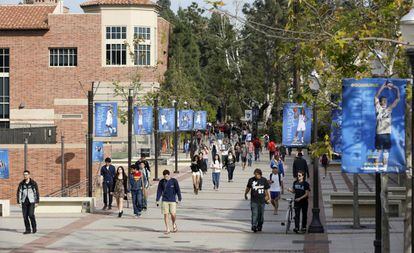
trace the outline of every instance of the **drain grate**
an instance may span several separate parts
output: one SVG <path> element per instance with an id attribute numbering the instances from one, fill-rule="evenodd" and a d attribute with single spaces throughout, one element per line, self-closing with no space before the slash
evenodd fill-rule
<path id="1" fill-rule="evenodd" d="M 293 240 L 292 243 L 295 244 L 329 244 L 332 242 L 329 240 Z"/>

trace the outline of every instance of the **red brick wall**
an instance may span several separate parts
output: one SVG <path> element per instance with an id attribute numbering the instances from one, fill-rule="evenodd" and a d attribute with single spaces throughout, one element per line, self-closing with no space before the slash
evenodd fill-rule
<path id="1" fill-rule="evenodd" d="M 60 15 L 49 15 L 48 22 L 51 30 L 45 31 L 0 31 L 0 48 L 10 48 L 10 103 L 11 109 L 17 109 L 21 102 L 25 102 L 25 109 L 54 109 L 56 114 L 82 114 L 82 119 L 66 120 L 54 119 L 58 134 L 57 139 L 60 143 L 60 134 L 64 134 L 66 144 L 80 144 L 85 145 L 85 135 L 87 131 L 87 106 L 54 106 L 54 98 L 67 99 L 86 99 L 85 92 L 81 87 L 79 81 L 88 90 L 92 81 L 129 81 L 132 74 L 138 71 L 143 82 L 162 82 L 167 68 L 168 54 L 167 55 L 170 28 L 169 23 L 159 17 L 158 22 L 158 63 L 156 68 L 120 67 L 102 67 L 101 58 L 101 25 L 100 14 L 62 14 Z M 47 148 L 37 149 L 29 147 L 29 168 L 34 179 L 38 182 L 42 196 L 49 194 L 60 189 L 61 183 L 60 177 L 61 175 L 60 162 L 56 163 L 56 159 L 60 156 L 60 148 Z M 18 183 L 22 180 L 23 162 L 23 149 L 10 148 L 9 152 L 10 160 L 10 179 L 0 181 L 0 199 L 10 199 L 14 201 Z M 78 55 L 78 67 L 49 67 L 49 47 L 77 47 Z M 73 153 L 74 157 L 67 165 L 68 185 L 84 180 L 86 170 L 85 149 L 80 149 L 66 149 L 66 153 Z M 105 153 L 108 154 L 108 150 L 105 146 Z M 94 169 L 99 166 L 95 163 Z"/>

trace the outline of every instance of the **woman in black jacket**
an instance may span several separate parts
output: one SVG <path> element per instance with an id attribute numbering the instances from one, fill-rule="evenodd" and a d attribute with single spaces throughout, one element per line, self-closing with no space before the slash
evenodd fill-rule
<path id="1" fill-rule="evenodd" d="M 195 155 L 192 160 L 192 162 L 190 166 L 192 172 L 192 176 L 194 192 L 197 196 L 199 189 L 201 175 L 201 171 L 199 163 L 199 156 L 197 155 Z"/>
<path id="2" fill-rule="evenodd" d="M 235 169 L 236 163 L 236 158 L 233 154 L 232 151 L 229 151 L 228 155 L 225 161 L 225 165 L 224 165 L 227 170 L 228 174 L 228 182 L 233 182 L 233 174 Z"/>
<path id="3" fill-rule="evenodd" d="M 200 169 L 200 176 L 199 191 L 203 190 L 202 189 L 203 179 L 203 175 L 206 174 L 207 170 L 207 164 L 206 159 L 203 159 L 203 154 L 201 151 L 199 154 L 198 165 Z"/>
<path id="4" fill-rule="evenodd" d="M 111 193 L 116 200 L 118 209 L 119 210 L 118 217 L 122 217 L 123 211 L 123 202 L 124 198 L 126 198 L 128 190 L 127 185 L 127 176 L 123 167 L 119 166 L 117 169 L 117 171 L 113 181 L 114 182 L 113 187 Z"/>

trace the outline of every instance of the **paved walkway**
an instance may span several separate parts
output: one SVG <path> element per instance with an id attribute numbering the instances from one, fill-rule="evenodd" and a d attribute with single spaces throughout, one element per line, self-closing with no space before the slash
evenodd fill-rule
<path id="1" fill-rule="evenodd" d="M 262 156 L 266 161 L 255 163 L 253 167 L 242 171 L 240 167 L 236 168 L 234 182 L 228 184 L 225 170 L 221 176 L 221 186 L 219 191 L 213 191 L 210 172 L 204 177 L 204 189 L 197 196 L 193 194 L 190 174 L 187 168 L 181 167 L 178 176 L 183 193 L 183 201 L 178 207 L 178 234 L 163 235 L 164 226 L 160 209 L 155 206 L 154 194 L 150 198 L 148 211 L 140 218 L 133 217 L 131 209 L 126 209 L 122 218 L 117 218 L 117 211 L 94 214 L 52 215 L 41 214 L 37 215 L 39 232 L 34 235 L 23 235 L 23 222 L 19 210 L 15 206 L 11 217 L 0 218 L 0 252 L 114 252 L 119 250 L 134 252 L 318 252 L 373 252 L 372 241 L 374 237 L 373 219 L 365 219 L 362 223 L 368 226 L 366 230 L 350 230 L 351 220 L 344 219 L 340 220 L 331 218 L 328 200 L 331 183 L 328 178 L 322 180 L 324 207 L 321 212 L 323 220 L 326 213 L 325 229 L 329 232 L 321 235 L 285 234 L 285 227 L 281 226 L 287 206 L 286 201 L 281 201 L 279 215 L 274 215 L 270 204 L 266 208 L 263 232 L 254 234 L 250 230 L 250 214 L 249 201 L 244 200 L 243 195 L 247 180 L 253 175 L 253 168 L 261 168 L 266 178 L 270 173 L 266 153 Z M 392 252 L 402 252 L 402 219 L 392 219 L 391 232 Z M 287 180 L 286 185 L 291 186 L 292 182 L 291 167 L 293 157 L 287 157 L 288 168 L 286 172 Z M 338 181 L 337 187 L 343 183 Z M 311 203 L 309 213 L 311 216 Z"/>

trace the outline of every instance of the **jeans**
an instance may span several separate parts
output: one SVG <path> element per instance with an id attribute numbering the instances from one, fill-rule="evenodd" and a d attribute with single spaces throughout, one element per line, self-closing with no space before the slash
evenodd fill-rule
<path id="1" fill-rule="evenodd" d="M 253 155 L 254 154 L 250 153 L 248 155 L 248 166 L 251 167 L 252 165 Z"/>
<path id="2" fill-rule="evenodd" d="M 259 148 L 255 148 L 255 161 L 258 161 L 260 158 L 260 149 Z"/>
<path id="3" fill-rule="evenodd" d="M 214 171 L 212 174 L 212 178 L 214 187 L 218 189 L 219 188 L 220 174 L 221 173 L 214 173 Z"/>
<path id="4" fill-rule="evenodd" d="M 34 212 L 35 208 L 35 203 L 30 203 L 28 199 L 26 198 L 25 202 L 22 203 L 22 210 L 24 221 L 26 231 L 31 231 L 30 227 L 30 223 L 31 225 L 33 230 L 37 230 L 35 216 Z M 29 220 L 30 218 L 30 222 L 29 224 Z"/>
<path id="5" fill-rule="evenodd" d="M 109 206 L 112 206 L 113 197 L 110 193 L 111 188 L 112 190 L 113 184 L 112 182 L 105 182 L 104 180 L 103 185 L 103 201 L 105 206 L 108 206 L 108 198 L 109 200 Z"/>
<path id="6" fill-rule="evenodd" d="M 144 201 L 143 192 L 140 190 L 136 190 L 138 191 L 131 191 L 132 198 L 132 202 L 134 214 L 141 214 L 141 212 L 144 206 Z"/>
<path id="7" fill-rule="evenodd" d="M 308 202 L 307 200 L 303 202 L 295 202 L 295 207 L 294 205 L 295 213 L 295 218 L 294 216 L 295 224 L 295 228 L 299 229 L 300 221 L 300 214 L 302 211 L 302 227 L 300 228 L 306 228 L 307 226 L 307 218 L 308 206 Z"/>
<path id="8" fill-rule="evenodd" d="M 274 155 L 274 152 L 269 151 L 269 160 L 271 161 Z"/>
<path id="9" fill-rule="evenodd" d="M 233 175 L 235 168 L 235 166 L 234 165 L 229 165 L 227 168 L 228 174 L 228 178 L 229 182 L 231 180 L 233 180 Z"/>
<path id="10" fill-rule="evenodd" d="M 251 219 L 252 227 L 258 228 L 262 228 L 264 221 L 264 217 L 265 203 L 261 203 L 251 202 L 251 210 L 252 214 Z"/>

